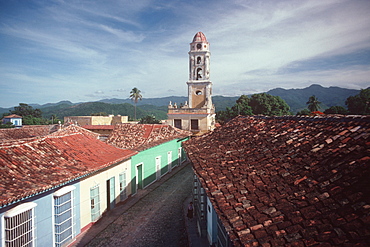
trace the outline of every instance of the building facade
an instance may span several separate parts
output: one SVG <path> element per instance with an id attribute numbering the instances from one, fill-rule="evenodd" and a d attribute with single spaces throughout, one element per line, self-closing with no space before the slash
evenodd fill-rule
<path id="1" fill-rule="evenodd" d="M 210 80 L 210 52 L 209 43 L 202 32 L 198 32 L 194 37 L 192 43 L 190 43 L 189 60 L 189 79 L 187 83 L 188 87 L 188 101 L 180 106 L 175 103 L 170 102 L 168 109 L 168 118 L 167 122 L 174 127 L 190 131 L 194 134 L 200 134 L 212 131 L 215 127 L 215 108 L 212 102 L 212 83 Z"/>
<path id="2" fill-rule="evenodd" d="M 154 124 L 120 124 L 115 126 L 114 130 L 107 140 L 107 143 L 120 148 L 134 150 L 139 152 L 131 157 L 131 175 L 129 172 L 127 178 L 131 187 L 131 193 L 132 195 L 136 194 L 139 189 L 145 188 L 153 183 L 169 172 L 175 167 L 180 165 L 186 161 L 186 155 L 182 147 L 182 142 L 187 141 L 191 133 L 189 132 L 177 129 L 170 125 Z"/>
<path id="3" fill-rule="evenodd" d="M 118 115 L 116 116 L 112 115 L 108 115 L 110 116 L 70 116 L 64 117 L 64 122 L 66 123 L 70 123 L 77 124 L 81 126 L 102 125 L 113 125 L 121 123 L 127 123 L 128 121 L 128 116 L 124 116 Z"/>

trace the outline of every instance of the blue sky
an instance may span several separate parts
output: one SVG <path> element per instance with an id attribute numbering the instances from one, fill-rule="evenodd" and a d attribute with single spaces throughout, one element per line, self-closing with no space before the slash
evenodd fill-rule
<path id="1" fill-rule="evenodd" d="M 307 1 L 217 0 L 171 0 L 124 0 L 120 1 L 48 0 L 0 0 L 0 107 L 9 107 L 24 103 L 37 103 L 41 104 L 66 100 L 74 102 L 94 101 L 106 98 L 128 98 L 130 90 L 134 87 L 140 88 L 144 97 L 187 96 L 189 42 L 198 31 L 202 31 L 210 42 L 211 56 L 210 78 L 213 83 L 213 95 L 236 96 L 267 91 L 274 88 L 303 88 L 315 83 L 325 86 L 335 86 L 357 89 L 370 87 L 370 0 L 311 0 Z"/>

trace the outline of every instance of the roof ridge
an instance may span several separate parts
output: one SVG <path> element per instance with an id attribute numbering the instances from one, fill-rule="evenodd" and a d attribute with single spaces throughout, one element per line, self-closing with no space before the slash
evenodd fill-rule
<path id="1" fill-rule="evenodd" d="M 322 120 L 323 121 L 347 122 L 353 121 L 364 122 L 370 122 L 370 115 L 336 115 L 316 116 L 309 116 L 305 115 L 291 116 L 287 115 L 283 116 L 266 116 L 262 115 L 244 116 L 240 115 L 234 118 L 246 118 L 267 119 L 278 119 L 297 120 L 318 121 Z"/>

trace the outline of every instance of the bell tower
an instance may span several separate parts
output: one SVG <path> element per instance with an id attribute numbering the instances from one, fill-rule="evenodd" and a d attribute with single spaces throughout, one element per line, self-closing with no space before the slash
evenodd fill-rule
<path id="1" fill-rule="evenodd" d="M 211 90 L 212 84 L 210 80 L 210 57 L 209 44 L 205 36 L 202 32 L 198 32 L 194 37 L 192 43 L 190 43 L 189 60 L 189 79 L 187 83 L 188 87 L 188 91 L 189 105 L 190 108 L 195 108 L 212 107 Z"/>
<path id="2" fill-rule="evenodd" d="M 175 103 L 170 102 L 168 109 L 168 118 L 167 123 L 175 127 L 193 132 L 196 135 L 212 131 L 215 127 L 215 109 L 212 103 L 212 83 L 210 80 L 210 56 L 209 43 L 202 32 L 197 32 L 190 44 L 189 59 L 189 78 L 187 82 L 188 88 L 188 102 L 179 106 Z"/>

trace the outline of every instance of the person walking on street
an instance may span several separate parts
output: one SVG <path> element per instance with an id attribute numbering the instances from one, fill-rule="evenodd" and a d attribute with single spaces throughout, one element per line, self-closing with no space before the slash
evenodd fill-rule
<path id="1" fill-rule="evenodd" d="M 193 202 L 190 202 L 188 206 L 188 211 L 187 216 L 189 220 L 190 218 L 190 221 L 193 217 L 193 209 L 194 211 L 193 206 Z"/>

